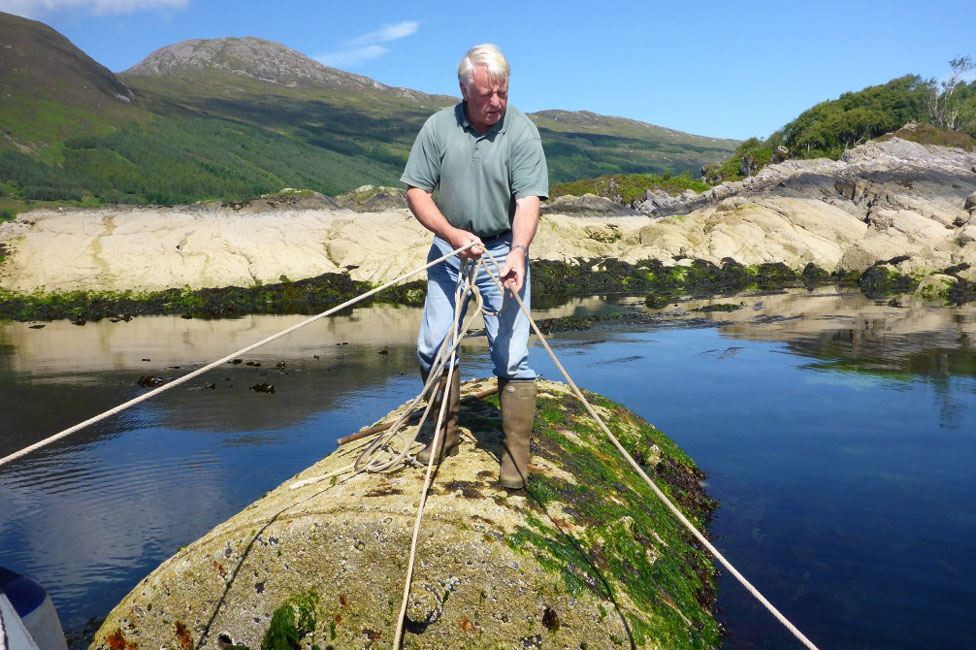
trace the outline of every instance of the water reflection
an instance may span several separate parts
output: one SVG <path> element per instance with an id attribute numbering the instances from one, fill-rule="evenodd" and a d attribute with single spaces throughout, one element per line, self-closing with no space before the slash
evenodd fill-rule
<path id="1" fill-rule="evenodd" d="M 792 353 L 823 361 L 811 367 L 832 370 L 846 370 L 909 379 L 920 377 L 976 376 L 976 306 L 970 305 L 957 308 L 943 308 L 905 297 L 895 305 L 869 300 L 858 292 L 837 292 L 830 288 L 821 288 L 813 292 L 795 291 L 769 295 L 738 296 L 733 299 L 714 299 L 681 303 L 682 313 L 669 312 L 673 317 L 702 316 L 698 310 L 719 304 L 732 304 L 738 307 L 734 312 L 709 312 L 709 318 L 718 323 L 724 336 L 746 340 L 787 342 Z"/>
<path id="2" fill-rule="evenodd" d="M 641 298 L 585 299 L 537 311 L 540 319 L 617 311 L 642 313 L 639 319 L 596 323 L 592 330 L 554 334 L 553 343 L 570 372 L 586 387 L 626 404 L 668 432 L 711 474 L 709 490 L 723 503 L 711 530 L 738 566 L 824 646 L 924 648 L 933 639 L 960 646 L 967 612 L 976 607 L 976 590 L 960 576 L 976 575 L 976 535 L 976 508 L 973 504 L 976 418 L 976 307 L 941 309 L 907 301 L 902 307 L 873 303 L 860 294 L 824 290 L 684 301 L 660 310 L 645 310 Z M 0 563 L 33 575 L 49 587 L 67 627 L 80 630 L 88 617 L 103 615 L 143 576 L 179 548 L 335 448 L 334 440 L 376 420 L 418 390 L 413 346 L 420 317 L 416 309 L 379 306 L 320 321 L 242 359 L 0 470 Z M 25 324 L 0 324 L 0 456 L 11 452 L 145 391 L 134 384 L 142 374 L 173 378 L 302 320 L 299 316 L 251 316 L 227 322 L 158 317 L 77 327 L 63 322 L 32 330 Z M 794 647 L 751 601 L 723 577 L 720 600 L 735 648 Z M 470 338 L 463 347 L 463 376 L 485 376 L 490 368 L 482 338 Z M 550 379 L 558 374 L 537 345 L 531 363 Z M 258 382 L 275 383 L 275 395 L 255 393 L 248 388 Z M 703 311 L 721 304 L 735 304 L 735 311 Z M 916 612 L 921 598 L 933 606 Z"/>
<path id="3" fill-rule="evenodd" d="M 720 330 L 727 337 L 758 341 L 781 341 L 787 343 L 791 354 L 814 359 L 809 368 L 823 371 L 860 374 L 898 381 L 927 381 L 934 387 L 940 426 L 947 429 L 959 429 L 964 403 L 955 396 L 961 391 L 972 391 L 971 385 L 953 381 L 954 377 L 976 377 L 976 307 L 942 308 L 911 298 L 902 298 L 894 304 L 873 302 L 857 292 L 838 293 L 824 287 L 812 293 L 792 292 L 774 295 L 736 297 L 733 303 L 741 307 L 733 312 L 712 312 L 714 321 L 721 321 Z M 689 302 L 685 306 L 690 314 L 719 300 Z"/>

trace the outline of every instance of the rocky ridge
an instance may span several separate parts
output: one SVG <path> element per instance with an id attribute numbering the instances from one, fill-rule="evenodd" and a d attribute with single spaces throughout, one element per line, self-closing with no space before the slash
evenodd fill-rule
<path id="1" fill-rule="evenodd" d="M 764 168 L 757 175 L 741 181 L 719 185 L 693 197 L 690 193 L 666 198 L 651 194 L 635 207 L 651 217 L 669 216 L 641 229 L 636 244 L 649 246 L 650 257 L 700 258 L 717 263 L 728 256 L 745 265 L 780 261 L 797 270 L 811 262 L 828 271 L 862 271 L 880 261 L 896 259 L 899 272 L 921 274 L 952 267 L 976 267 L 976 223 L 973 194 L 976 190 L 976 154 L 959 149 L 919 144 L 895 138 L 882 142 L 869 142 L 845 153 L 840 160 L 790 160 Z"/>
<path id="2" fill-rule="evenodd" d="M 642 200 L 634 202 L 631 207 L 649 216 L 657 217 L 688 213 L 734 196 L 743 196 L 775 190 L 791 190 L 794 196 L 822 199 L 833 205 L 844 206 L 844 198 L 863 208 L 910 207 L 912 181 L 948 184 L 948 187 L 927 187 L 917 191 L 918 198 L 950 198 L 959 180 L 971 183 L 976 171 L 976 154 L 961 149 L 920 144 L 897 138 L 882 142 L 873 141 L 845 152 L 838 161 L 826 159 L 790 160 L 765 167 L 755 175 L 740 181 L 723 183 L 701 193 L 688 190 L 677 196 L 672 196 L 662 191 L 647 190 Z M 883 195 L 883 202 L 875 205 Z"/>
<path id="3" fill-rule="evenodd" d="M 192 70 L 217 69 L 254 78 L 261 81 L 289 86 L 308 84 L 334 89 L 384 89 L 388 87 L 369 78 L 331 68 L 277 42 L 251 37 L 238 38 L 191 39 L 157 49 L 136 65 L 121 74 L 135 76 L 179 74 Z"/>

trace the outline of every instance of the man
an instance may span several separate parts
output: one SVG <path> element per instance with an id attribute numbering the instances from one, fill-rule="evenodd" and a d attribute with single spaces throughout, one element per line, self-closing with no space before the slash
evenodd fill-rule
<path id="1" fill-rule="evenodd" d="M 473 242 L 459 257 L 477 260 L 486 250 L 502 264 L 500 279 L 507 290 L 517 292 L 527 307 L 530 303 L 528 252 L 538 224 L 540 199 L 548 198 L 548 172 L 538 130 L 520 111 L 507 105 L 510 67 L 501 52 L 494 45 L 480 45 L 469 50 L 457 67 L 463 102 L 431 115 L 417 136 L 401 180 L 408 185 L 407 204 L 420 223 L 435 234 L 428 261 Z M 508 300 L 484 271 L 478 275 L 478 286 L 485 303 L 485 325 L 495 374 L 498 378 L 504 440 L 499 480 L 506 488 L 524 488 L 528 470 L 529 441 L 535 409 L 536 374 L 528 365 L 528 321 L 513 298 Z M 444 339 L 450 334 L 454 316 L 454 296 L 460 261 L 456 255 L 429 270 L 427 298 L 417 347 L 421 370 L 425 379 Z M 458 451 L 459 376 L 456 371 L 448 393 L 449 401 L 441 449 L 433 449 L 433 442 L 417 458 L 426 463 L 434 454 L 437 461 Z M 431 193 L 439 187 L 439 197 L 436 204 Z"/>

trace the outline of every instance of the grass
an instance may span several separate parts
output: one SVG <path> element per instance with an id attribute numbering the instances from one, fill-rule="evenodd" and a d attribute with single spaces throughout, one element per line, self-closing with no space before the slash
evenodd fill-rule
<path id="1" fill-rule="evenodd" d="M 333 196 L 367 184 L 396 186 L 417 131 L 432 112 L 454 103 L 456 98 L 378 87 L 348 79 L 337 86 L 299 84 L 291 87 L 217 69 L 186 71 L 164 75 L 110 74 L 46 26 L 13 17 L 0 18 L 0 31 L 41 67 L 13 71 L 0 80 L 0 92 L 6 97 L 0 123 L 11 139 L 0 139 L 0 177 L 13 182 L 6 193 L 22 210 L 30 199 L 47 206 L 89 204 L 181 204 L 210 199 L 245 201 L 287 186 L 305 188 Z M 721 160 L 734 148 L 736 142 L 684 134 L 631 120 L 582 112 L 548 111 L 530 115 L 539 127 L 547 153 L 552 183 L 604 174 L 696 171 L 701 164 Z M 120 81 L 136 92 L 129 103 L 117 98 L 128 91 Z"/>

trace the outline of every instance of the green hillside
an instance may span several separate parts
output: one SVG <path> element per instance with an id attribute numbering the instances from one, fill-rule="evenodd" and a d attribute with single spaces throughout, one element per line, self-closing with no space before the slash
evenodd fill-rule
<path id="1" fill-rule="evenodd" d="M 292 186 L 335 195 L 366 184 L 396 185 L 417 130 L 433 111 L 456 102 L 456 98 L 385 86 L 370 79 L 329 68 L 277 43 L 251 38 L 188 41 L 158 50 L 126 72 L 115 75 L 91 59 L 54 30 L 38 22 L 0 13 L 0 41 L 11 46 L 0 49 L 0 90 L 5 98 L 0 113 L 0 211 L 17 211 L 32 204 L 49 202 L 89 205 L 108 203 L 180 204 L 206 199 L 240 200 Z M 529 116 L 539 124 L 554 183 L 612 173 L 666 173 L 697 170 L 702 164 L 723 160 L 738 142 L 689 135 L 630 120 L 580 112 L 546 111 Z"/>
<path id="2" fill-rule="evenodd" d="M 114 124 L 145 121 L 150 114 L 139 106 L 133 93 L 107 69 L 92 60 L 57 32 L 37 22 L 0 12 L 0 134 L 0 151 L 19 151 L 41 160 L 60 161 L 62 140 L 80 134 L 90 135 L 111 132 Z"/>
<path id="3" fill-rule="evenodd" d="M 540 131 L 547 155 L 551 180 L 554 184 L 612 174 L 678 174 L 683 172 L 698 176 L 702 165 L 723 161 L 740 142 L 735 140 L 711 138 L 684 133 L 629 119 L 599 115 L 585 111 L 577 112 L 550 110 L 530 114 Z"/>

